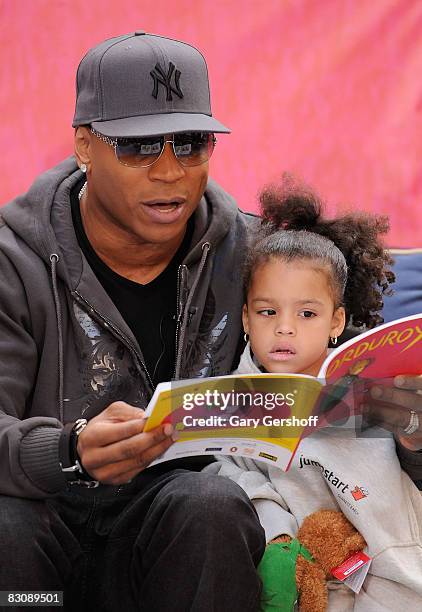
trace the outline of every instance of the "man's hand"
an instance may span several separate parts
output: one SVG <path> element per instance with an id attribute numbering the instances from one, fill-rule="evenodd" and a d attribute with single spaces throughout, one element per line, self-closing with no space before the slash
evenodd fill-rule
<path id="1" fill-rule="evenodd" d="M 147 467 L 151 462 L 171 446 L 174 440 L 172 439 L 173 429 L 170 424 L 158 427 L 144 434 L 145 415 L 144 411 L 119 400 L 111 404 L 103 411 L 91 420 L 79 436 L 77 450 L 84 469 L 96 480 L 104 484 L 117 485 L 126 483 Z"/>
<path id="2" fill-rule="evenodd" d="M 407 376 L 401 375 L 394 378 L 393 384 L 384 385 L 378 384 L 371 388 L 365 399 L 365 404 L 362 409 L 366 420 L 371 424 L 376 424 L 394 433 L 401 443 L 410 450 L 418 451 L 422 449 L 422 376 Z M 419 422 L 419 428 L 414 432 L 407 435 L 404 431 L 411 423 L 411 418 L 415 423 Z M 412 418 L 412 411 L 416 414 Z"/>

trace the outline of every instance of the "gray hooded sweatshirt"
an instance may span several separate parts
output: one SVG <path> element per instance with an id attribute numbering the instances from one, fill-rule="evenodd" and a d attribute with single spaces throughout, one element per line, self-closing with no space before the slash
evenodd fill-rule
<path id="1" fill-rule="evenodd" d="M 58 447 L 62 424 L 82 417 L 91 419 L 114 401 L 120 400 L 145 408 L 152 394 L 153 386 L 147 374 L 141 350 L 134 336 L 87 263 L 78 245 L 71 218 L 70 191 L 82 177 L 73 156 L 40 176 L 26 194 L 17 198 L 1 209 L 0 245 L 0 494 L 32 498 L 45 498 L 66 488 L 66 482 L 60 469 Z M 258 223 L 257 217 L 240 212 L 232 199 L 211 180 L 194 216 L 195 224 L 191 247 L 178 272 L 178 321 L 175 375 L 178 379 L 226 374 L 232 369 L 241 329 L 242 288 L 238 280 L 250 229 Z"/>
<path id="2" fill-rule="evenodd" d="M 294 537 L 298 527 L 306 516 L 320 509 L 341 510 L 366 540 L 368 553 L 372 560 L 368 575 L 359 594 L 355 597 L 351 590 L 334 580 L 329 583 L 329 610 L 335 612 L 350 610 L 362 612 L 378 612 L 406 608 L 410 611 L 422 610 L 422 494 L 400 467 L 392 437 L 360 438 L 337 437 L 333 428 L 315 433 L 301 441 L 289 470 L 285 473 L 278 468 L 247 458 L 220 456 L 219 461 L 206 467 L 206 471 L 229 477 L 240 485 L 251 498 L 266 533 L 267 543 L 282 533 Z M 238 368 L 233 374 L 246 374 L 260 371 L 252 358 L 249 343 L 243 354 Z"/>

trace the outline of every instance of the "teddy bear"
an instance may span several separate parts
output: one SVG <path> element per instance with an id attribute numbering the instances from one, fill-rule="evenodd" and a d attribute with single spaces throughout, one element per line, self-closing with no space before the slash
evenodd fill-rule
<path id="1" fill-rule="evenodd" d="M 366 545 L 365 540 L 341 512 L 332 510 L 320 510 L 306 517 L 299 529 L 296 538 L 292 539 L 288 536 L 282 536 L 268 545 L 258 568 L 263 584 L 263 590 L 261 600 L 261 612 L 292 612 L 297 601 L 299 612 L 326 612 L 328 597 L 326 581 L 331 575 L 331 570 L 341 564 L 353 554 L 364 549 Z"/>

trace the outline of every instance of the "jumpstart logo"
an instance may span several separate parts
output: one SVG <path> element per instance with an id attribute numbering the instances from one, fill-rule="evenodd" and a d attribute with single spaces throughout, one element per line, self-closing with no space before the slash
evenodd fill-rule
<path id="1" fill-rule="evenodd" d="M 356 485 L 354 489 L 351 492 L 352 497 L 357 501 L 361 500 L 367 497 L 368 497 L 369 493 L 367 489 L 360 487 Z"/>
<path id="2" fill-rule="evenodd" d="M 349 485 L 341 480 L 333 471 L 326 468 L 320 463 L 317 461 L 305 458 L 303 455 L 300 455 L 299 460 L 299 469 L 302 469 L 307 466 L 314 466 L 319 468 L 324 478 L 332 485 L 343 493 L 345 493 L 349 489 Z"/>

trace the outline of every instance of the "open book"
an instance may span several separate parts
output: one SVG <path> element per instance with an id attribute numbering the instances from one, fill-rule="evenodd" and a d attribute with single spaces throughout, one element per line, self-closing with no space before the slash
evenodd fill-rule
<path id="1" fill-rule="evenodd" d="M 145 432 L 170 421 L 178 433 L 178 440 L 153 464 L 183 457 L 220 454 L 237 455 L 257 459 L 287 470 L 302 437 L 320 428 L 359 411 L 359 393 L 366 386 L 388 380 L 399 374 L 422 374 L 422 313 L 387 323 L 353 338 L 330 353 L 324 362 L 317 377 L 299 374 L 262 374 L 236 375 L 176 381 L 159 384 L 147 408 Z"/>

